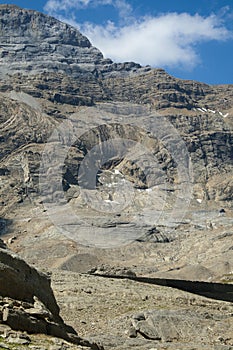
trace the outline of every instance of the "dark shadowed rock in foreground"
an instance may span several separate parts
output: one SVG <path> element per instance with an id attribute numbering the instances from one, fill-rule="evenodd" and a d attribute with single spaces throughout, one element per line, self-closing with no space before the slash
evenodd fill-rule
<path id="1" fill-rule="evenodd" d="M 59 308 L 57 304 L 50 285 L 50 281 L 48 277 L 27 264 L 24 260 L 20 259 L 16 254 L 4 248 L 1 239 L 0 241 L 1 245 L 0 250 L 0 295 L 3 297 L 8 297 L 19 300 L 32 303 L 34 302 L 34 297 L 37 297 L 48 309 L 52 313 L 54 318 L 58 320 L 61 320 L 59 316 Z"/>
<path id="2" fill-rule="evenodd" d="M 15 254 L 6 249 L 1 239 L 0 241 L 0 324 L 10 326 L 12 330 L 26 332 L 30 334 L 45 334 L 64 339 L 72 343 L 89 347 L 96 350 L 101 349 L 96 345 L 79 337 L 73 328 L 65 324 L 59 314 L 59 309 L 50 285 L 50 279 L 45 275 L 39 272 L 21 259 Z"/>

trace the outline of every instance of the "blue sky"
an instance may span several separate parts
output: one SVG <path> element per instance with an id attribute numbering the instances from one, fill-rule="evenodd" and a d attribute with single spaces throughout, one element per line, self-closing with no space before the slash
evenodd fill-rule
<path id="1" fill-rule="evenodd" d="M 215 0 L 90 0 L 41 0 L 31 1 L 15 0 L 1 1 L 0 3 L 7 3 L 44 12 L 75 26 L 90 39 L 93 45 L 97 47 L 103 52 L 105 57 L 110 57 L 114 62 L 133 61 L 145 65 L 164 68 L 170 74 L 180 78 L 197 80 L 212 84 L 218 84 L 233 83 L 233 0 Z"/>

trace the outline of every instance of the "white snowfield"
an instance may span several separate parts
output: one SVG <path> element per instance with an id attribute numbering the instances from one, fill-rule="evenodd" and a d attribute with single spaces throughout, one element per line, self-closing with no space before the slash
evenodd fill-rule
<path id="1" fill-rule="evenodd" d="M 229 113 L 227 113 L 225 114 L 220 111 L 210 110 L 212 109 L 207 109 L 203 107 L 199 107 L 191 109 L 194 111 L 198 111 L 197 110 L 203 113 L 205 113 L 209 112 L 215 114 L 217 113 L 218 114 L 224 118 L 228 117 L 229 115 Z"/>

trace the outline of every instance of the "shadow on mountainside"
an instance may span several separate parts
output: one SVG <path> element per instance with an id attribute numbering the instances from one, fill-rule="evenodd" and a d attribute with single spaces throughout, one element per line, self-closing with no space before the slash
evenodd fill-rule
<path id="1" fill-rule="evenodd" d="M 158 285 L 175 288 L 191 293 L 203 296 L 208 298 L 230 302 L 233 302 L 233 285 L 225 283 L 213 283 L 197 281 L 181 280 L 176 279 L 156 278 L 143 277 L 133 276 L 128 276 L 106 275 L 102 275 L 95 272 L 95 275 L 107 278 L 128 279 L 143 283 Z"/>
<path id="2" fill-rule="evenodd" d="M 10 219 L 0 217 L 0 237 L 9 232 L 10 227 L 12 224 L 12 220 Z"/>

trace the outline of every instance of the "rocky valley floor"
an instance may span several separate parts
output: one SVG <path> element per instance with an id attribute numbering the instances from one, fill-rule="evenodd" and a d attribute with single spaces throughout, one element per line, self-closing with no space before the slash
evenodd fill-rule
<path id="1" fill-rule="evenodd" d="M 67 323 L 79 330 L 80 335 L 101 341 L 105 349 L 191 349 L 233 349 L 233 336 L 232 332 L 233 326 L 233 307 L 232 303 L 217 301 L 167 287 L 153 286 L 128 280 L 118 280 L 58 271 L 53 271 L 52 276 L 52 284 L 55 291 L 55 295 L 61 308 L 61 313 Z"/>
<path id="2" fill-rule="evenodd" d="M 176 229 L 176 234 L 171 242 L 136 242 L 113 248 L 82 247 L 52 226 L 42 208 L 28 205 L 26 213 L 23 205 L 17 209 L 17 215 L 12 212 L 12 223 L 3 237 L 10 248 L 18 253 L 32 265 L 50 274 L 53 290 L 60 309 L 62 318 L 77 331 L 79 336 L 89 339 L 93 342 L 103 345 L 104 349 L 165 349 L 228 350 L 233 349 L 233 309 L 232 302 L 211 299 L 173 288 L 147 284 L 127 279 L 119 279 L 96 276 L 95 273 L 123 276 L 145 276 L 226 283 L 230 286 L 233 280 L 231 275 L 232 215 L 230 208 L 220 215 L 217 207 L 207 210 L 190 210 L 190 216 L 185 218 L 182 225 Z M 63 345 L 53 344 L 54 340 L 33 336 L 30 344 L 22 346 L 32 348 L 35 341 L 37 345 L 36 349 L 82 349 L 63 341 Z M 102 226 L 117 218 L 108 216 L 102 222 Z M 91 218 L 95 221 L 94 214 L 89 212 Z M 83 214 L 88 215 L 84 209 Z"/>

